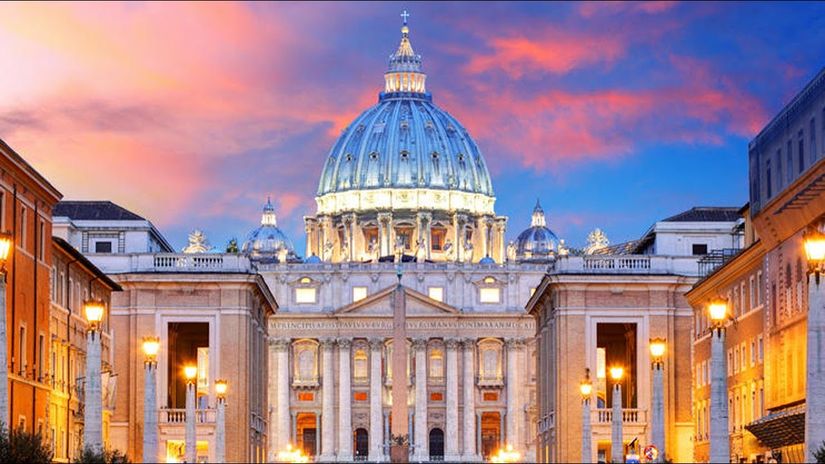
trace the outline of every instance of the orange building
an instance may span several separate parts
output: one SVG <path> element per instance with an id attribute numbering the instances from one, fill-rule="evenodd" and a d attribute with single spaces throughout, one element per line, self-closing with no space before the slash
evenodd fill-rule
<path id="1" fill-rule="evenodd" d="M 8 424 L 21 427 L 28 431 L 40 431 L 46 434 L 50 390 L 48 354 L 50 350 L 50 289 L 52 209 L 63 195 L 8 145 L 0 139 L 0 230 L 11 232 L 15 244 L 7 265 L 7 305 L 6 309 L 9 388 L 10 418 L 1 418 Z"/>

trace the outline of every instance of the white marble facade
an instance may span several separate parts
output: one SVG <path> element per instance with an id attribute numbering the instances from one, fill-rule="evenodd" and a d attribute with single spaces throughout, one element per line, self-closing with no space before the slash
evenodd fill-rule
<path id="1" fill-rule="evenodd" d="M 413 460 L 476 460 L 510 443 L 530 461 L 535 455 L 535 393 L 534 322 L 525 312 L 523 307 L 547 266 L 521 264 L 484 266 L 447 263 L 412 263 L 405 266 L 401 282 L 405 291 L 410 359 L 407 374 L 410 403 L 408 420 Z M 392 308 L 390 299 L 397 280 L 395 267 L 392 263 L 363 265 L 343 264 L 270 265 L 259 270 L 282 303 L 279 312 L 269 320 L 270 348 L 270 459 L 290 443 L 325 461 L 388 460 L 391 401 Z"/>

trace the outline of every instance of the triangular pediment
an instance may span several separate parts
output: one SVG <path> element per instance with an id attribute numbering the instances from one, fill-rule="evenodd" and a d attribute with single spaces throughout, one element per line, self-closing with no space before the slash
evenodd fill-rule
<path id="1" fill-rule="evenodd" d="M 396 286 L 390 286 L 361 300 L 335 310 L 335 314 L 348 315 L 374 315 L 393 316 L 393 302 Z M 459 310 L 442 302 L 433 299 L 421 293 L 401 285 L 400 289 L 404 294 L 406 305 L 406 315 L 411 316 L 445 316 L 457 314 Z"/>

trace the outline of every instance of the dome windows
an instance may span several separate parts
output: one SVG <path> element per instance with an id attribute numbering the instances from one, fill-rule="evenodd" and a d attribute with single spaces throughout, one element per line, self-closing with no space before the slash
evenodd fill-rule
<path id="1" fill-rule="evenodd" d="M 404 161 L 408 160 L 409 156 L 409 152 L 406 150 L 402 150 L 400 153 L 400 159 Z"/>
<path id="2" fill-rule="evenodd" d="M 369 154 L 369 158 L 372 162 L 373 161 L 377 160 L 379 155 L 378 154 L 377 152 L 372 152 Z"/>

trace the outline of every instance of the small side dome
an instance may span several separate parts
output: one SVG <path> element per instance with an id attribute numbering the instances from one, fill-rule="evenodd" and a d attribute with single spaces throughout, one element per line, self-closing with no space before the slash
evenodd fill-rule
<path id="1" fill-rule="evenodd" d="M 277 219 L 269 197 L 263 209 L 261 225 L 249 234 L 241 249 L 242 253 L 249 255 L 251 259 L 261 262 L 275 262 L 279 263 L 290 262 L 301 262 L 295 253 L 292 243 L 289 239 L 277 226 Z"/>
<path id="2" fill-rule="evenodd" d="M 479 264 L 495 264 L 495 260 L 489 256 L 486 256 L 479 260 Z"/>
<path id="3" fill-rule="evenodd" d="M 538 262 L 554 260 L 559 250 L 559 239 L 546 225 L 546 219 L 545 214 L 538 201 L 538 199 L 531 218 L 531 227 L 520 233 L 516 240 L 515 246 L 516 258 L 519 261 L 530 262 Z"/>
<path id="4" fill-rule="evenodd" d="M 322 263 L 321 258 L 314 254 L 306 258 L 304 262 L 308 264 L 318 264 Z"/>

